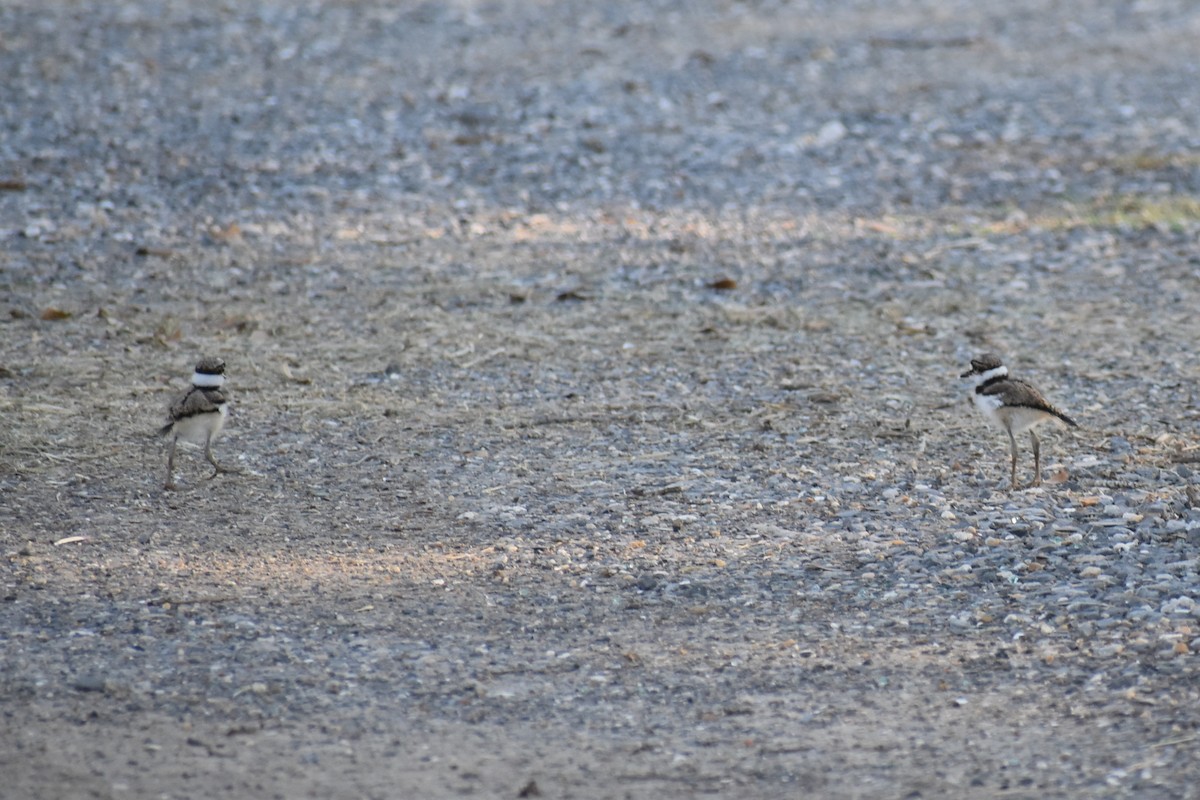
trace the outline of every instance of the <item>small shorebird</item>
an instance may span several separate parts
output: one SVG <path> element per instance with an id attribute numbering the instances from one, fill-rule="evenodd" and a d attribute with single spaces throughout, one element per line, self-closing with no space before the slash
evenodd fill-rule
<path id="1" fill-rule="evenodd" d="M 196 364 L 190 387 L 176 398 L 169 408 L 169 421 L 159 432 L 161 436 L 171 436 L 165 489 L 176 489 L 173 477 L 176 445 L 180 438 L 204 444 L 206 460 L 214 467 L 213 477 L 221 473 L 236 472 L 218 464 L 212 454 L 211 445 L 223 428 L 227 414 L 227 397 L 222 388 L 225 381 L 225 361 L 216 357 L 205 357 Z"/>
<path id="2" fill-rule="evenodd" d="M 973 403 L 987 419 L 1007 432 L 1011 446 L 1011 485 L 1014 490 L 1018 488 L 1016 475 L 1018 450 L 1016 436 L 1025 431 L 1030 432 L 1035 464 L 1035 475 L 1031 485 L 1036 486 L 1041 484 L 1040 457 L 1040 442 L 1033 428 L 1045 422 L 1054 421 L 1077 428 L 1076 422 L 1049 402 L 1035 386 L 1021 379 L 1009 377 L 1008 369 L 997 354 L 985 354 L 971 360 L 971 368 L 960 376 L 974 379 Z"/>

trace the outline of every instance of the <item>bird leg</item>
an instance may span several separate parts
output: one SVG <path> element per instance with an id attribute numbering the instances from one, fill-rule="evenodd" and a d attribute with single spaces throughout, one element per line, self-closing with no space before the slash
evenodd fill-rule
<path id="1" fill-rule="evenodd" d="M 172 437 L 169 450 L 168 460 L 167 479 L 164 485 L 164 489 L 168 490 L 172 490 L 176 488 L 173 478 L 174 462 L 177 441 L 177 437 Z"/>
<path id="2" fill-rule="evenodd" d="M 1035 474 L 1032 486 L 1041 486 L 1040 455 L 1040 442 L 1034 431 L 1030 430 L 1030 434 L 1031 438 L 1035 464 Z"/>
<path id="3" fill-rule="evenodd" d="M 1017 467 L 1018 449 L 1015 437 L 1010 429 L 1008 429 L 1011 447 L 1011 486 L 1012 490 L 1018 489 L 1017 478 Z"/>
<path id="4" fill-rule="evenodd" d="M 221 466 L 215 459 L 211 451 L 212 438 L 210 437 L 206 439 L 205 448 L 205 456 L 207 460 L 214 468 L 214 472 L 209 478 L 214 478 L 219 474 L 238 474 L 238 470 Z"/>

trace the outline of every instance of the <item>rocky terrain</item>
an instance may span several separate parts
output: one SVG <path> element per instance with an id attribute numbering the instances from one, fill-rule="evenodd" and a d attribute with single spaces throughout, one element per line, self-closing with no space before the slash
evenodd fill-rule
<path id="1" fill-rule="evenodd" d="M 0 11 L 0 586 L 0 795 L 16 798 L 663 798 L 1200 797 L 1200 355 L 1200 60 L 1200 8 L 1180 1 L 965 4 L 946 0 L 757 2 L 221 2 L 13 0 Z M 1009 490 L 1007 437 L 971 410 L 959 373 L 982 351 L 996 351 L 1081 423 L 1079 430 L 1042 430 L 1043 486 Z M 164 491 L 163 413 L 202 354 L 227 360 L 233 411 L 215 456 L 241 473 L 212 478 L 198 450 L 181 453 L 177 492 Z M 1032 480 L 1032 453 L 1023 439 L 1019 474 Z"/>

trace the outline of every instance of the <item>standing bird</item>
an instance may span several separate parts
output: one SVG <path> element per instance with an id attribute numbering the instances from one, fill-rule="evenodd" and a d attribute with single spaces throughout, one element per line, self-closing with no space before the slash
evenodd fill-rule
<path id="1" fill-rule="evenodd" d="M 161 436 L 171 436 L 165 489 L 176 489 L 173 477 L 176 445 L 180 438 L 204 444 L 206 460 L 214 467 L 213 477 L 220 473 L 235 472 L 220 466 L 212 455 L 211 446 L 223 428 L 227 414 L 227 397 L 222 388 L 225 381 L 225 361 L 216 357 L 205 357 L 196 364 L 190 388 L 177 397 L 169 409 L 169 421 L 159 432 Z"/>
<path id="2" fill-rule="evenodd" d="M 988 420 L 1007 431 L 1011 446 L 1011 485 L 1014 490 L 1018 488 L 1016 475 L 1018 450 L 1016 436 L 1028 430 L 1031 437 L 1035 463 L 1035 476 L 1031 485 L 1036 486 L 1041 484 L 1040 457 L 1040 442 L 1033 429 L 1044 422 L 1057 421 L 1073 427 L 1078 427 L 1076 422 L 1049 402 L 1035 386 L 1023 380 L 1009 377 L 1008 370 L 998 355 L 988 353 L 971 360 L 971 369 L 961 374 L 963 378 L 972 377 L 974 382 L 973 403 Z"/>

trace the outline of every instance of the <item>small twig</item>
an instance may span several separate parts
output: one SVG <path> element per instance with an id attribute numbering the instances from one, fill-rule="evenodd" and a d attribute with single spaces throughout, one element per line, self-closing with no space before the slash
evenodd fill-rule
<path id="1" fill-rule="evenodd" d="M 479 364 L 505 352 L 505 348 L 499 347 L 472 360 L 459 365 L 460 369 L 469 369 Z"/>
<path id="2" fill-rule="evenodd" d="M 924 253 L 923 257 L 927 260 L 931 259 L 947 251 L 957 249 L 972 249 L 984 247 L 988 244 L 987 240 L 977 237 L 971 237 L 955 241 L 943 243 L 935 246 Z"/>
<path id="3" fill-rule="evenodd" d="M 169 598 L 165 598 L 155 602 L 151 602 L 151 605 L 167 605 L 178 606 L 209 603 L 219 603 L 235 601 L 241 598 L 234 595 L 224 595 L 222 596 L 217 596 L 177 599 Z"/>
<path id="4" fill-rule="evenodd" d="M 72 414 L 72 410 L 62 406 L 46 403 L 32 403 L 23 406 L 22 410 L 30 412 L 39 413 Z"/>
<path id="5" fill-rule="evenodd" d="M 1149 745 L 1154 748 L 1166 747 L 1191 742 L 1200 738 L 1200 735 L 1194 734 L 1193 735 L 1183 736 Z"/>
<path id="6" fill-rule="evenodd" d="M 77 461 L 75 457 L 67 455 L 61 455 L 37 448 L 32 448 L 24 452 L 36 454 L 41 457 L 46 458 L 52 461 L 61 462 L 72 462 Z"/>
<path id="7" fill-rule="evenodd" d="M 560 417 L 541 417 L 528 421 L 518 422 L 513 425 L 514 428 L 520 428 L 541 426 L 564 425 L 569 425 L 581 422 L 591 422 L 595 420 L 582 416 L 562 416 Z"/>
<path id="8" fill-rule="evenodd" d="M 54 452 L 39 446 L 32 446 L 12 451 L 15 453 L 23 455 L 45 458 L 55 462 L 65 462 L 72 463 L 81 461 L 96 460 L 111 457 L 107 454 L 77 454 L 65 455 Z"/>

